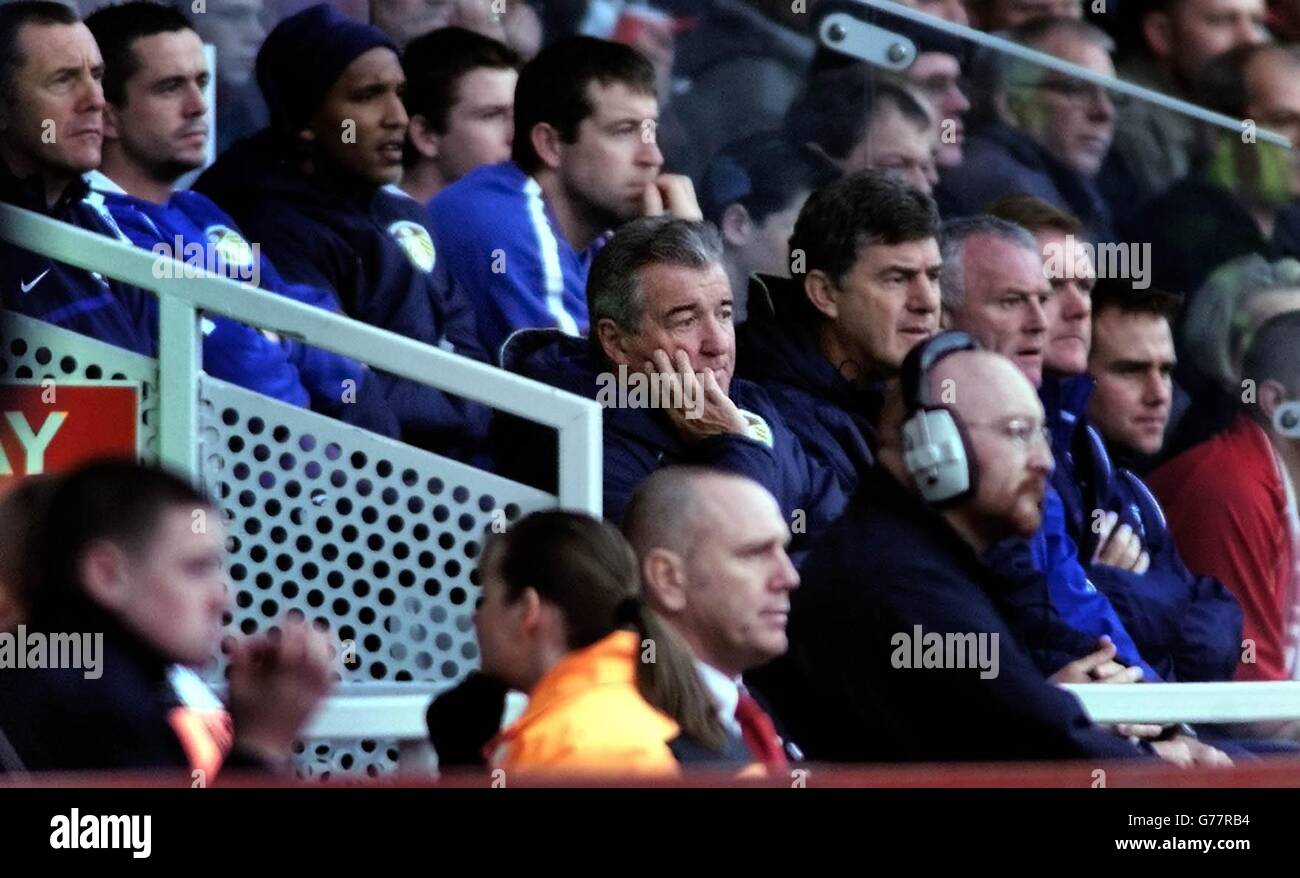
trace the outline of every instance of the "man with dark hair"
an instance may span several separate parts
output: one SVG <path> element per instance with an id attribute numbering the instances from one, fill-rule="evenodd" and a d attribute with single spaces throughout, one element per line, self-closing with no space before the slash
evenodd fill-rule
<path id="1" fill-rule="evenodd" d="M 733 293 L 733 323 L 740 327 L 747 318 L 748 287 L 751 275 L 758 273 L 788 277 L 790 268 L 788 243 L 797 215 L 811 192 L 840 176 L 837 167 L 808 147 L 796 145 L 779 133 L 761 132 L 732 143 L 711 159 L 701 184 L 700 203 L 704 218 L 718 227 L 724 241 L 724 261 Z"/>
<path id="2" fill-rule="evenodd" d="M 224 534 L 219 511 L 189 484 L 167 473 L 128 462 L 93 463 L 62 478 L 50 499 L 33 545 L 31 611 L 26 629 L 52 636 L 97 632 L 101 637 L 96 667 L 52 666 L 0 673 L 0 726 L 28 770 L 197 769 L 209 773 L 222 763 L 225 731 L 198 725 L 172 681 L 174 667 L 199 667 L 217 656 L 228 595 L 221 568 Z M 234 745 L 224 762 L 228 767 L 288 767 L 293 745 L 313 710 L 332 686 L 328 643 L 322 635 L 299 623 L 284 624 L 278 637 L 237 645 L 230 651 L 229 706 Z"/>
<path id="3" fill-rule="evenodd" d="M 266 125 L 268 108 L 258 90 L 255 78 L 255 63 L 258 52 L 267 35 L 266 0 L 205 0 L 201 3 L 192 1 L 175 4 L 187 17 L 203 43 L 213 47 L 217 74 L 215 119 L 218 154 L 236 142 L 255 133 Z"/>
<path id="4" fill-rule="evenodd" d="M 447 27 L 413 40 L 406 48 L 401 62 L 408 81 L 403 98 L 410 120 L 401 186 L 407 194 L 425 205 L 444 188 L 480 166 L 502 162 L 510 158 L 513 129 L 513 102 L 520 58 L 500 42 L 459 27 Z"/>
<path id="5" fill-rule="evenodd" d="M 867 170 L 887 171 L 928 195 L 938 180 L 936 161 L 939 137 L 930 108 L 907 87 L 874 74 L 864 65 L 856 65 L 812 76 L 800 97 L 792 104 L 785 121 L 787 137 L 818 149 L 837 165 L 844 175 Z"/>
<path id="6" fill-rule="evenodd" d="M 974 26 L 989 32 L 1009 30 L 1038 19 L 1057 17 L 1082 18 L 1082 0 L 970 0 L 968 7 Z"/>
<path id="7" fill-rule="evenodd" d="M 841 179 L 815 192 L 801 211 L 789 244 L 798 272 L 793 279 L 759 276 L 751 284 L 752 316 L 740 335 L 742 375 L 764 387 L 809 454 L 833 471 L 848 493 L 870 465 L 883 384 L 894 375 L 911 347 L 938 331 L 940 319 L 938 213 L 930 197 L 887 175 L 872 170 Z"/>
<path id="8" fill-rule="evenodd" d="M 69 8 L 59 3 L 26 0 L 0 6 L 0 200 L 99 234 L 124 238 L 81 176 L 100 164 L 103 133 L 102 57 L 91 33 Z M 151 357 L 156 351 L 157 304 L 151 294 L 6 244 L 0 244 L 0 266 L 4 267 L 0 301 L 5 309 L 30 316 Z"/>
<path id="9" fill-rule="evenodd" d="M 391 185 L 400 178 L 407 116 L 400 97 L 404 78 L 394 46 L 381 31 L 346 18 L 326 4 L 317 4 L 283 20 L 271 33 L 258 56 L 258 80 L 270 107 L 272 126 L 227 151 L 199 180 L 196 189 L 219 205 L 272 257 L 286 281 L 328 291 L 350 317 L 474 359 L 487 359 L 478 345 L 472 312 L 438 256 L 423 207 Z M 364 385 L 342 400 L 357 405 L 366 423 L 390 421 L 384 432 L 464 460 L 480 452 L 489 413 L 481 407 L 417 383 L 372 371 Z"/>
<path id="10" fill-rule="evenodd" d="M 476 311 L 481 342 L 494 358 L 510 332 L 523 328 L 555 327 L 573 336 L 585 333 L 589 322 L 584 290 L 591 259 L 609 230 L 635 217 L 663 214 L 698 220 L 699 210 L 689 179 L 660 173 L 663 158 L 654 139 L 658 113 L 653 66 L 641 55 L 620 43 L 575 36 L 550 45 L 522 69 L 515 94 L 512 161 L 477 169 L 439 194 L 429 206 L 443 258 L 458 282 L 464 286 Z"/>
<path id="11" fill-rule="evenodd" d="M 200 39 L 179 11 L 153 2 L 129 2 L 102 8 L 86 20 L 104 56 L 105 132 L 101 168 L 86 177 L 118 225 L 137 246 L 155 253 L 160 266 L 165 259 L 185 260 L 190 247 L 204 254 L 200 267 L 260 286 L 264 290 L 337 311 L 330 293 L 283 282 L 271 263 L 245 241 L 233 220 L 200 193 L 174 189 L 179 176 L 202 165 L 208 142 L 207 104 L 203 96 L 209 73 Z M 355 387 L 363 378 L 360 364 L 295 342 L 279 342 L 233 320 L 213 315 L 203 320 L 203 363 L 206 373 L 295 405 L 311 404 L 318 410 L 338 414 L 349 379 Z"/>
<path id="12" fill-rule="evenodd" d="M 748 381 L 734 378 L 735 336 L 731 318 L 731 291 L 722 263 L 722 244 L 715 229 L 705 222 L 660 217 L 639 219 L 622 227 L 596 257 L 587 286 L 592 329 L 588 340 L 575 339 L 555 329 L 516 333 L 503 350 L 503 364 L 512 371 L 603 403 L 604 411 L 604 516 L 619 522 L 632 492 L 651 472 L 676 463 L 692 463 L 747 475 L 775 495 L 795 534 L 796 548 L 836 516 L 847 500 L 833 473 L 809 457 L 762 390 Z M 555 446 L 546 436 L 513 423 L 501 432 L 499 465 L 516 471 L 508 474 L 546 489 L 554 485 Z"/>
<path id="13" fill-rule="evenodd" d="M 1300 312 L 1291 311 L 1271 318 L 1257 330 L 1247 346 L 1241 372 L 1240 412 L 1230 428 L 1174 458 L 1149 476 L 1150 483 L 1163 502 L 1172 531 L 1191 570 L 1221 580 L 1236 597 L 1244 614 L 1244 638 L 1235 677 L 1242 680 L 1292 680 L 1300 676 L 1296 658 L 1300 635 L 1300 613 L 1295 596 L 1300 592 L 1300 515 L 1297 511 L 1296 485 L 1300 483 L 1300 319 Z"/>

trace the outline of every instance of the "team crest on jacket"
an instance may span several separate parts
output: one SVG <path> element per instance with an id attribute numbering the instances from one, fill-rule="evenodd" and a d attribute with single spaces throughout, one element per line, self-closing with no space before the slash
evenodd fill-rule
<path id="1" fill-rule="evenodd" d="M 770 448 L 774 447 L 774 440 L 772 430 L 765 420 L 758 414 L 741 409 L 739 412 L 746 424 L 746 432 L 749 438 L 756 440 Z"/>
<path id="2" fill-rule="evenodd" d="M 388 226 L 388 232 L 416 267 L 425 272 L 431 271 L 435 264 L 436 255 L 433 240 L 425 227 L 418 223 L 408 220 L 399 220 Z"/>
<path id="3" fill-rule="evenodd" d="M 240 233 L 224 225 L 219 224 L 208 227 L 205 231 L 209 244 L 224 264 L 234 267 L 245 267 L 253 262 L 255 254 L 253 248 Z"/>

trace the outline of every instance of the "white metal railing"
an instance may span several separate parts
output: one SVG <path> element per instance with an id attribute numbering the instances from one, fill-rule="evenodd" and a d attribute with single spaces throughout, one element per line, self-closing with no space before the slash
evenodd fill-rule
<path id="1" fill-rule="evenodd" d="M 198 310 L 216 313 L 368 364 L 384 371 L 556 429 L 559 446 L 559 505 L 600 516 L 602 497 L 601 409 L 596 402 L 373 326 L 218 276 L 186 267 L 185 276 L 158 277 L 157 256 L 128 243 L 87 231 L 14 206 L 0 204 L 0 239 L 81 269 L 90 270 L 150 292 L 159 297 L 159 399 L 160 461 L 198 479 L 198 429 L 197 384 L 201 360 Z"/>
<path id="2" fill-rule="evenodd" d="M 1300 719 L 1300 682 L 1279 681 L 1271 682 L 1172 683 L 1122 685 L 1090 684 L 1071 684 L 1063 687 L 1079 699 L 1095 723 L 1240 723 Z"/>

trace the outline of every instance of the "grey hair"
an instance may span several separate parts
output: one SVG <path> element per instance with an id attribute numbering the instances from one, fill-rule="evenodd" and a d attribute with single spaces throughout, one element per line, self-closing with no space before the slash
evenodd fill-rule
<path id="1" fill-rule="evenodd" d="M 1288 257 L 1271 263 L 1260 254 L 1249 254 L 1226 263 L 1215 270 L 1190 300 L 1183 317 L 1180 338 L 1188 359 L 1208 378 L 1224 389 L 1235 394 L 1239 392 L 1242 357 L 1248 344 L 1247 338 L 1257 327 L 1242 325 L 1246 306 L 1258 295 L 1281 290 L 1300 290 L 1300 261 Z"/>
<path id="2" fill-rule="evenodd" d="M 637 219 L 622 226 L 597 254 L 590 269 L 587 285 L 587 299 L 593 349 L 599 351 L 599 340 L 595 328 L 601 319 L 610 319 L 624 331 L 635 332 L 640 328 L 644 310 L 644 293 L 641 280 L 641 270 L 652 264 L 668 264 L 700 269 L 722 264 L 723 250 L 721 236 L 711 223 L 661 216 Z"/>
<path id="3" fill-rule="evenodd" d="M 1041 259 L 1037 242 L 1033 234 L 1022 226 L 988 214 L 958 218 L 945 223 L 942 231 L 940 287 L 943 308 L 950 311 L 959 310 L 965 303 L 966 296 L 963 260 L 965 244 L 972 237 L 979 235 L 988 235 L 1032 252 Z"/>

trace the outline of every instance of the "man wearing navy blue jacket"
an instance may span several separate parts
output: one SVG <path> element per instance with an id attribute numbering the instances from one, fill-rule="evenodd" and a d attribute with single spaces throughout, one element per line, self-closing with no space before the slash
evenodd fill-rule
<path id="1" fill-rule="evenodd" d="M 81 177 L 100 163 L 103 126 L 102 58 L 91 33 L 65 5 L 47 2 L 19 2 L 0 6 L 0 154 L 0 200 L 105 236 L 124 238 Z M 0 279 L 3 307 L 150 357 L 156 353 L 157 302 L 146 292 L 5 244 L 0 246 Z"/>
<path id="2" fill-rule="evenodd" d="M 105 138 L 101 168 L 87 177 L 117 224 L 135 244 L 164 258 L 183 261 L 185 267 L 156 263 L 179 274 L 187 268 L 204 268 L 307 303 L 337 310 L 331 296 L 323 291 L 286 284 L 256 246 L 250 246 L 230 218 L 200 193 L 174 190 L 177 177 L 202 165 L 209 136 L 203 90 L 210 76 L 200 39 L 179 11 L 151 2 L 130 2 L 101 9 L 86 19 L 105 60 Z M 204 368 L 209 374 L 298 406 L 310 403 L 317 410 L 338 414 L 349 385 L 354 389 L 362 380 L 362 367 L 351 360 L 291 341 L 280 342 L 228 318 L 213 316 L 204 320 Z"/>
<path id="3" fill-rule="evenodd" d="M 594 326 L 589 340 L 574 339 L 556 330 L 520 331 L 504 347 L 505 366 L 522 374 L 604 404 L 604 515 L 619 522 L 633 490 L 652 472 L 675 463 L 692 463 L 747 475 L 773 493 L 791 527 L 796 552 L 840 513 L 848 498 L 831 471 L 808 456 L 769 398 L 756 384 L 733 378 L 735 351 L 730 285 L 721 261 L 721 242 L 715 229 L 704 223 L 660 217 L 637 220 L 623 227 L 597 256 L 588 284 L 588 300 Z M 511 422 L 501 432 L 499 465 L 517 467 L 516 478 L 550 487 L 555 469 L 554 445 Z"/>
<path id="4" fill-rule="evenodd" d="M 330 291 L 346 315 L 480 361 L 487 359 L 478 345 L 473 314 L 436 251 L 423 207 L 392 185 L 400 178 L 407 115 L 400 99 L 404 78 L 394 45 L 381 31 L 348 18 L 320 3 L 279 22 L 258 54 L 257 78 L 271 111 L 271 127 L 229 149 L 199 180 L 196 188 L 221 206 L 273 258 L 281 275 L 291 282 Z M 403 440 L 463 459 L 476 457 L 486 433 L 489 410 L 417 383 L 372 371 L 354 401 L 388 414 Z"/>
<path id="5" fill-rule="evenodd" d="M 803 261 L 805 271 L 792 279 L 758 276 L 751 284 L 751 316 L 738 335 L 740 374 L 767 390 L 785 420 L 810 455 L 833 470 L 846 492 L 852 494 L 861 473 L 873 464 L 874 425 L 878 419 L 883 383 L 896 372 L 910 348 L 939 330 L 939 215 L 930 197 L 881 172 L 868 171 L 838 180 L 814 192 L 800 212 L 791 241 L 791 254 Z"/>

